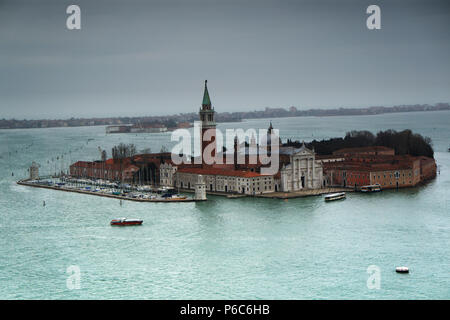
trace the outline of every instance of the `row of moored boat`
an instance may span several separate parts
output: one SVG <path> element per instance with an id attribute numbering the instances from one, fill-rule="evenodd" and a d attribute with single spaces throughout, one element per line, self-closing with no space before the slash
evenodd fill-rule
<path id="1" fill-rule="evenodd" d="M 344 192 L 337 192 L 339 193 L 334 193 L 325 195 L 324 197 L 325 201 L 329 202 L 330 201 L 341 200 L 346 198 L 346 193 Z M 360 187 L 359 191 L 365 193 L 380 192 L 382 187 L 378 184 L 373 184 L 375 185 L 370 185 L 362 186 Z"/>

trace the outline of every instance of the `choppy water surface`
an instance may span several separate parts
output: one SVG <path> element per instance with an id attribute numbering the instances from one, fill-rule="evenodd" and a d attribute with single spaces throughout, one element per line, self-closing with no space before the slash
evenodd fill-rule
<path id="1" fill-rule="evenodd" d="M 130 134 L 106 135 L 104 127 L 62 128 L 18 130 L 0 130 L 0 299 L 222 299 L 339 299 L 343 298 L 410 299 L 450 298 L 450 154 L 446 151 L 450 144 L 450 112 L 431 112 L 357 117 L 298 118 L 273 119 L 274 126 L 281 129 L 281 138 L 292 137 L 305 141 L 344 135 L 349 130 L 410 129 L 433 138 L 440 173 L 435 181 L 421 187 L 370 195 L 350 194 L 345 201 L 325 203 L 320 196 L 286 201 L 266 199 L 225 199 L 221 197 L 210 197 L 206 203 L 144 203 L 126 202 L 120 207 L 119 200 L 19 186 L 14 181 L 27 174 L 27 168 L 33 160 L 41 164 L 41 171 L 50 172 L 78 159 L 93 160 L 99 157 L 98 146 L 108 149 L 120 142 L 134 142 L 140 149 L 149 148 L 158 152 L 162 145 L 169 147 L 170 134 Z M 109 225 L 110 219 L 123 216 L 145 219 L 142 227 L 114 228 Z M 81 290 L 68 290 L 66 268 L 72 265 L 80 266 L 81 274 Z M 366 285 L 369 265 L 377 265 L 381 271 L 381 290 L 369 290 Z M 250 120 L 245 122 L 223 124 L 220 128 L 245 127 L 266 128 L 269 120 Z M 399 265 L 410 266 L 410 275 L 396 274 L 394 268 Z"/>

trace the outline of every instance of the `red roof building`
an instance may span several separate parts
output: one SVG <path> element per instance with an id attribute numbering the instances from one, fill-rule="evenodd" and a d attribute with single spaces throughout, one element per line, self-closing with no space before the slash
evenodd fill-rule
<path id="1" fill-rule="evenodd" d="M 229 170 L 211 167 L 201 168 L 186 168 L 179 168 L 175 175 L 175 187 L 183 189 L 194 189 L 200 175 L 205 180 L 206 190 L 210 192 L 229 193 L 237 193 L 251 195 L 273 192 L 275 188 L 274 175 L 263 175 L 256 172 L 240 170 Z"/>
<path id="2" fill-rule="evenodd" d="M 345 157 L 363 155 L 369 155 L 376 156 L 380 155 L 391 156 L 395 155 L 395 151 L 394 149 L 382 146 L 368 146 L 368 147 L 346 148 L 340 149 L 336 151 L 333 152 L 333 155 L 338 156 L 343 156 Z"/>
<path id="3" fill-rule="evenodd" d="M 379 184 L 384 188 L 397 188 L 414 186 L 435 176 L 436 172 L 436 168 L 434 159 L 425 157 L 415 157 L 408 155 L 386 156 L 387 155 L 367 156 L 357 155 L 359 156 L 345 158 L 345 160 L 340 162 L 332 162 L 324 163 L 324 171 L 327 185 L 333 186 L 354 187 L 356 188 L 365 185 Z"/>

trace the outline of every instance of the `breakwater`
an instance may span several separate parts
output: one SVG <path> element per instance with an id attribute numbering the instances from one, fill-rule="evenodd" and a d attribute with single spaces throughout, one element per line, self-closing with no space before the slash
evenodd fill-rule
<path id="1" fill-rule="evenodd" d="M 17 184 L 32 187 L 49 189 L 61 191 L 78 193 L 91 195 L 112 198 L 123 200 L 133 201 L 140 202 L 159 202 L 159 203 L 163 202 L 167 203 L 180 202 L 190 202 L 205 201 L 207 200 L 202 200 L 191 198 L 158 198 L 154 199 L 136 198 L 119 195 L 110 194 L 86 190 L 75 189 L 71 188 L 67 188 L 63 186 L 59 186 L 45 185 L 36 183 L 32 183 L 27 179 L 25 180 L 21 180 L 17 181 Z"/>

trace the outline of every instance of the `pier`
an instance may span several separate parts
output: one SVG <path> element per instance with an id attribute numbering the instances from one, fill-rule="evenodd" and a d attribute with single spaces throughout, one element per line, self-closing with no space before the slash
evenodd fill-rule
<path id="1" fill-rule="evenodd" d="M 327 188 L 315 189 L 307 189 L 299 191 L 291 192 L 275 192 L 259 194 L 252 195 L 237 193 L 231 193 L 215 191 L 206 191 L 207 195 L 221 196 L 225 197 L 229 199 L 235 199 L 249 197 L 264 198 L 283 199 L 289 199 L 307 197 L 324 195 L 325 194 L 341 192 L 355 192 L 355 188 L 331 187 Z M 184 193 L 193 193 L 194 191 L 190 189 L 181 189 L 180 187 L 180 191 Z"/>
<path id="2" fill-rule="evenodd" d="M 72 188 L 68 188 L 63 186 L 55 185 L 48 185 L 32 182 L 28 179 L 26 179 L 17 181 L 17 184 L 25 186 L 32 187 L 48 189 L 61 191 L 78 193 L 91 195 L 117 199 L 124 200 L 140 202 L 156 202 L 160 203 L 162 202 L 166 203 L 183 202 L 191 202 L 206 201 L 206 199 L 188 198 L 157 198 L 153 199 L 149 198 L 135 198 L 127 196 L 122 195 L 118 195 L 89 190 L 85 190 Z"/>
<path id="3" fill-rule="evenodd" d="M 355 192 L 354 188 L 348 188 L 330 187 L 332 188 L 312 189 L 308 189 L 299 191 L 291 192 L 277 192 L 255 195 L 256 197 L 265 198 L 286 199 L 306 197 L 313 196 L 319 196 L 325 194 L 340 192 Z"/>

